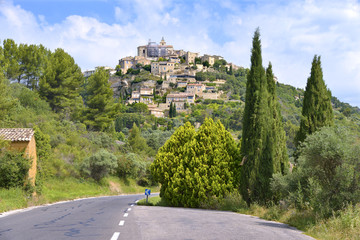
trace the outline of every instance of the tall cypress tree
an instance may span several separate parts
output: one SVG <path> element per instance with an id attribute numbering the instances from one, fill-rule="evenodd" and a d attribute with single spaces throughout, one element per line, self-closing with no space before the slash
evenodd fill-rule
<path id="1" fill-rule="evenodd" d="M 329 126 L 333 125 L 334 120 L 332 107 L 331 102 L 331 92 L 327 88 L 323 79 L 323 72 L 322 72 L 320 56 L 315 55 L 312 64 L 311 72 L 310 76 L 307 81 L 307 84 L 304 96 L 302 112 L 302 116 L 300 124 L 300 128 L 296 136 L 296 145 L 298 145 L 305 140 L 306 136 L 311 134 L 319 129 L 324 126 Z"/>
<path id="2" fill-rule="evenodd" d="M 241 149 L 242 161 L 241 174 L 240 191 L 244 199 L 249 203 L 253 201 L 259 201 L 263 190 L 262 183 L 267 180 L 262 178 L 260 172 L 260 168 L 263 167 L 261 162 L 263 157 L 263 151 L 265 147 L 266 137 L 266 131 L 268 123 L 267 90 L 267 85 L 265 71 L 262 65 L 261 45 L 259 28 L 254 32 L 250 71 L 247 78 L 245 106 L 243 121 L 243 131 Z"/>
<path id="3" fill-rule="evenodd" d="M 270 62 L 266 70 L 267 84 L 268 98 L 269 122 L 267 143 L 270 155 L 270 169 L 267 179 L 271 178 L 273 173 L 281 172 L 283 174 L 287 171 L 289 163 L 286 144 L 286 134 L 283 126 L 281 113 L 280 110 L 280 105 L 278 99 L 276 95 L 276 85 L 274 79 L 274 75 L 272 69 L 272 65 Z M 269 182 L 268 180 L 266 188 L 269 189 Z"/>

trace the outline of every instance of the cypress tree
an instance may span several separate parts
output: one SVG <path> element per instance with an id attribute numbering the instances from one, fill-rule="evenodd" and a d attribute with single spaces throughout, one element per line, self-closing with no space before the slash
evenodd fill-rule
<path id="1" fill-rule="evenodd" d="M 254 32 L 251 60 L 251 65 L 249 73 L 247 77 L 245 107 L 243 119 L 243 131 L 241 148 L 242 162 L 241 174 L 240 191 L 245 201 L 249 203 L 253 201 L 262 201 L 261 196 L 264 189 L 261 185 L 269 179 L 264 179 L 260 174 L 260 168 L 263 167 L 261 161 L 263 161 L 263 151 L 265 147 L 266 137 L 266 131 L 268 124 L 267 88 L 265 70 L 262 65 L 261 45 L 259 28 Z"/>
<path id="2" fill-rule="evenodd" d="M 300 128 L 296 136 L 296 145 L 298 145 L 305 140 L 306 136 L 311 134 L 319 129 L 324 126 L 329 126 L 333 125 L 334 120 L 331 102 L 331 92 L 327 88 L 323 79 L 323 72 L 322 72 L 320 56 L 315 55 L 312 62 L 312 66 L 310 76 L 307 81 L 307 85 L 305 90 L 303 104 L 302 113 L 302 117 L 300 123 Z"/>
<path id="3" fill-rule="evenodd" d="M 283 126 L 279 103 L 276 94 L 276 88 L 271 62 L 268 67 L 266 70 L 267 86 L 267 105 L 268 113 L 266 117 L 267 126 L 265 130 L 265 139 L 264 148 L 261 154 L 259 174 L 259 178 L 260 184 L 259 189 L 261 189 L 256 197 L 261 202 L 265 203 L 270 200 L 275 200 L 276 196 L 270 190 L 270 180 L 275 172 L 284 174 L 288 168 L 289 163 L 288 158 L 286 144 L 286 135 Z"/>

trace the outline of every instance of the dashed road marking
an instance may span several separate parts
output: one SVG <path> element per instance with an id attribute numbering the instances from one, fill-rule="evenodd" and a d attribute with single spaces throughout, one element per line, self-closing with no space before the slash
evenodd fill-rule
<path id="1" fill-rule="evenodd" d="M 111 239 L 109 240 L 117 240 L 120 234 L 120 232 L 114 232 L 114 233 Z"/>
<path id="2" fill-rule="evenodd" d="M 126 213 L 125 212 L 124 217 L 128 217 L 128 213 Z"/>
<path id="3" fill-rule="evenodd" d="M 127 211 L 131 211 L 131 208 L 128 208 Z"/>
<path id="4" fill-rule="evenodd" d="M 119 222 L 119 226 L 123 226 L 125 222 L 126 221 L 122 220 Z"/>
<path id="5" fill-rule="evenodd" d="M 131 207 L 135 206 L 133 205 L 135 204 L 131 204 Z"/>

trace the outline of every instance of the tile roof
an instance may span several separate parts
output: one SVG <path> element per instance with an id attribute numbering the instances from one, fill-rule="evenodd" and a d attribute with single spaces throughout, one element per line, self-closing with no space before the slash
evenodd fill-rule
<path id="1" fill-rule="evenodd" d="M 32 137 L 34 134 L 34 130 L 31 128 L 0 128 L 0 135 L 4 140 L 15 141 L 30 141 Z"/>

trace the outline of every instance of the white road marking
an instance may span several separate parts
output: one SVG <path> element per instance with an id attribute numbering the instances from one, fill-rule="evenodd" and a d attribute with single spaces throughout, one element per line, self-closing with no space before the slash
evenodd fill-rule
<path id="1" fill-rule="evenodd" d="M 111 239 L 109 240 L 117 240 L 120 234 L 120 232 L 114 232 L 114 233 Z"/>
<path id="2" fill-rule="evenodd" d="M 131 204 L 131 207 L 135 206 L 133 205 L 135 204 Z"/>
<path id="3" fill-rule="evenodd" d="M 125 222 L 126 221 L 122 220 L 119 222 L 119 226 L 123 226 Z"/>
<path id="4" fill-rule="evenodd" d="M 131 211 L 131 207 L 130 209 L 129 207 L 127 211 Z"/>
<path id="5" fill-rule="evenodd" d="M 126 213 L 125 212 L 124 217 L 128 217 L 128 213 Z"/>

